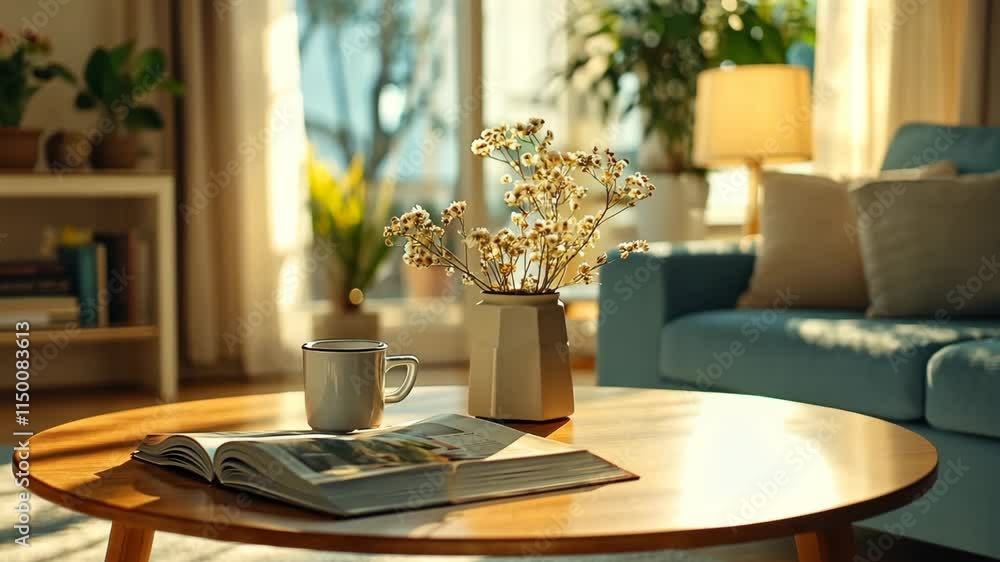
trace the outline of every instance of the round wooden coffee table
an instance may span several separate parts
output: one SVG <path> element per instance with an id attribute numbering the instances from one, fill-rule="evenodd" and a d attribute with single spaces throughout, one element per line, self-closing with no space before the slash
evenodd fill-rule
<path id="1" fill-rule="evenodd" d="M 851 523 L 905 505 L 930 488 L 936 478 L 937 452 L 923 437 L 885 421 L 844 411 L 760 397 L 678 391 L 588 387 L 576 389 L 577 413 L 568 421 L 516 427 L 584 447 L 640 475 L 638 480 L 565 492 L 344 520 L 210 485 L 182 473 L 130 460 L 130 453 L 146 433 L 305 428 L 302 393 L 291 392 L 171 404 L 87 418 L 41 432 L 31 440 L 31 492 L 69 509 L 113 521 L 106 560 L 147 560 L 156 530 L 221 540 L 281 546 L 370 553 L 515 555 L 600 553 L 709 546 L 795 535 L 801 561 L 849 562 L 855 552 Z M 461 387 L 419 387 L 405 402 L 387 408 L 387 424 L 445 412 L 465 411 L 465 390 Z"/>

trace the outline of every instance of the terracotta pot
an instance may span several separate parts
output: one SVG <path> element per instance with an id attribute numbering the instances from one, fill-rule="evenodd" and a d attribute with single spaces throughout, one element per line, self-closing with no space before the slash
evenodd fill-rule
<path id="1" fill-rule="evenodd" d="M 122 134 L 111 134 L 103 136 L 94 146 L 91 156 L 91 163 L 95 169 L 134 169 L 137 165 L 140 149 L 137 137 L 128 133 Z"/>
<path id="2" fill-rule="evenodd" d="M 407 296 L 413 298 L 427 298 L 446 297 L 455 294 L 451 278 L 448 277 L 444 267 L 418 268 L 404 266 L 402 272 Z"/>
<path id="3" fill-rule="evenodd" d="M 39 152 L 39 143 L 42 133 L 42 129 L 0 128 L 0 168 L 11 170 L 33 170 L 37 163 Z"/>
<path id="4" fill-rule="evenodd" d="M 49 137 L 45 144 L 45 153 L 47 164 L 52 171 L 75 170 L 84 168 L 90 160 L 93 150 L 93 146 L 89 138 L 81 131 L 66 131 L 60 130 Z"/>
<path id="5" fill-rule="evenodd" d="M 375 340 L 379 338 L 380 327 L 379 317 L 376 313 L 357 311 L 351 312 L 337 312 L 325 314 L 317 314 L 313 316 L 313 339 L 362 339 Z"/>
<path id="6" fill-rule="evenodd" d="M 468 408 L 470 415 L 501 420 L 545 421 L 567 417 L 574 412 L 574 397 L 564 308 L 557 294 L 525 295 L 508 295 L 483 293 L 482 299 L 469 313 L 469 326 L 471 339 Z"/>

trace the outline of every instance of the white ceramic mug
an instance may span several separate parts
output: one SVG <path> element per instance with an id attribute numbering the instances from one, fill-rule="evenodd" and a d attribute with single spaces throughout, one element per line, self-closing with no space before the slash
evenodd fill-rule
<path id="1" fill-rule="evenodd" d="M 399 402 L 409 394 L 415 384 L 419 363 L 415 355 L 387 356 L 388 344 L 382 341 L 353 339 L 311 341 L 302 346 L 305 402 L 308 424 L 317 431 L 341 432 L 378 427 L 382 422 L 385 403 Z M 398 388 L 385 392 L 385 376 L 388 370 L 400 366 L 406 366 L 406 376 Z"/>

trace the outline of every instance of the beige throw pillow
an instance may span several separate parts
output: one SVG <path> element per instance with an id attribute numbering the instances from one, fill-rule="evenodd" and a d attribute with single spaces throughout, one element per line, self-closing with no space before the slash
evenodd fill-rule
<path id="1" fill-rule="evenodd" d="M 857 238 L 857 224 L 855 211 L 848 198 L 848 188 L 856 182 L 836 181 L 827 177 L 765 172 L 762 185 L 761 233 L 754 270 L 748 289 L 740 298 L 738 306 L 746 308 L 769 308 L 778 300 L 797 308 L 853 309 L 862 310 L 868 305 L 868 296 Z M 954 175 L 955 169 L 953 163 L 945 161 L 918 168 L 884 172 L 883 177 L 897 181 L 929 176 Z"/>
<path id="2" fill-rule="evenodd" d="M 871 303 L 866 313 L 874 317 L 932 316 L 943 321 L 954 316 L 1000 316 L 1000 173 L 993 174 L 919 180 L 905 183 L 880 181 L 870 182 L 849 193 L 858 214 L 858 236 Z"/>
<path id="3" fill-rule="evenodd" d="M 765 308 L 773 306 L 777 298 L 793 307 L 863 309 L 867 303 L 867 294 L 858 250 L 848 239 L 844 228 L 855 225 L 854 212 L 848 201 L 846 184 L 824 177 L 765 172 L 762 186 L 761 233 L 754 270 L 748 289 L 740 298 L 739 306 L 749 308 Z"/>

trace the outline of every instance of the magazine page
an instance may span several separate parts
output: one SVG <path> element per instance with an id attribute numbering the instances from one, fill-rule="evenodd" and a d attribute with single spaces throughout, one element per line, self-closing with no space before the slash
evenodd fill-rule
<path id="1" fill-rule="evenodd" d="M 432 418 L 436 423 L 453 428 L 456 432 L 440 435 L 436 438 L 452 443 L 466 451 L 470 455 L 463 460 L 497 460 L 532 457 L 579 451 L 580 449 L 567 444 L 522 432 L 504 425 L 468 416 L 451 414 Z"/>
<path id="2" fill-rule="evenodd" d="M 260 445 L 296 473 L 319 484 L 404 470 L 430 465 L 443 465 L 461 461 L 506 459 L 571 452 L 577 450 L 569 446 L 537 437 L 497 424 L 457 414 L 448 414 L 433 417 L 405 425 L 347 435 L 323 436 L 311 435 L 288 439 L 274 439 Z"/>
<path id="3" fill-rule="evenodd" d="M 231 442 L 248 441 L 262 441 L 272 439 L 285 439 L 303 435 L 318 435 L 313 432 L 304 430 L 300 431 L 254 432 L 216 432 L 182 433 L 150 434 L 145 437 L 139 447 L 141 449 L 159 449 L 165 445 L 170 446 L 178 443 L 178 439 L 184 439 L 192 441 L 207 453 L 209 459 L 214 461 L 215 453 L 221 445 Z"/>

